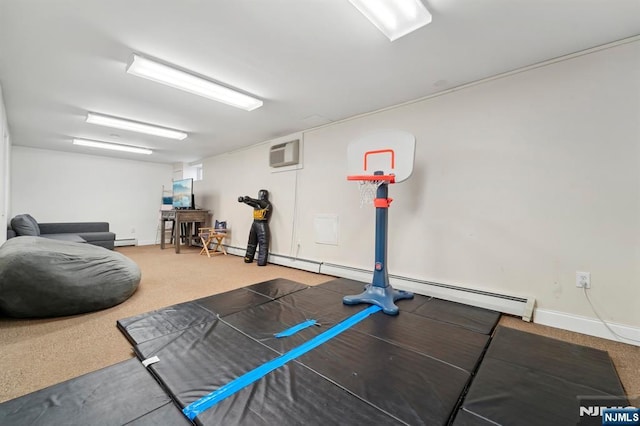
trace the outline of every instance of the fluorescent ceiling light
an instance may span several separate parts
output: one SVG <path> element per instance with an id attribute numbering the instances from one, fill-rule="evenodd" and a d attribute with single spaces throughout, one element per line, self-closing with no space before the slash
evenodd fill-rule
<path id="1" fill-rule="evenodd" d="M 76 145 L 105 149 L 129 152 L 141 154 L 152 154 L 152 150 L 131 146 L 114 144 L 110 143 L 83 139 L 73 138 L 73 144 Z"/>
<path id="2" fill-rule="evenodd" d="M 169 138 L 173 139 L 182 140 L 186 138 L 188 134 L 184 132 L 176 130 L 139 122 L 124 119 L 90 112 L 87 115 L 86 122 L 99 125 L 127 130 Z"/>
<path id="3" fill-rule="evenodd" d="M 164 84 L 179 89 L 214 100 L 249 111 L 253 110 L 262 106 L 263 101 L 233 90 L 197 76 L 154 61 L 144 57 L 134 54 L 133 58 L 126 71 L 131 74 Z"/>
<path id="4" fill-rule="evenodd" d="M 420 0 L 349 0 L 353 6 L 354 6 L 363 14 L 382 32 L 392 41 L 393 41 L 419 28 L 428 24 L 432 21 L 432 16 Z"/>

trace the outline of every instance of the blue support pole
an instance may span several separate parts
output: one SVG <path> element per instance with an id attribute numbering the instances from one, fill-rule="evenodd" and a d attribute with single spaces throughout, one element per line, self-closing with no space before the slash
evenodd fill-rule
<path id="1" fill-rule="evenodd" d="M 375 258 L 374 271 L 372 283 L 373 286 L 384 288 L 390 286 L 388 276 L 386 265 L 387 255 L 387 241 L 388 219 L 388 207 L 376 207 L 375 249 Z M 388 184 L 385 182 L 377 188 L 376 199 L 388 199 Z"/>
<path id="2" fill-rule="evenodd" d="M 401 299 L 412 299 L 414 295 L 410 292 L 393 289 L 389 282 L 387 266 L 386 267 L 387 253 L 388 208 L 390 201 L 388 198 L 388 183 L 385 182 L 377 188 L 376 197 L 380 202 L 376 203 L 375 256 L 375 263 L 372 283 L 365 286 L 365 291 L 357 295 L 351 295 L 343 297 L 343 303 L 350 305 L 362 303 L 368 303 L 381 307 L 384 313 L 392 315 L 398 314 L 398 308 L 394 302 Z M 374 175 L 382 174 L 382 172 L 375 172 Z"/>

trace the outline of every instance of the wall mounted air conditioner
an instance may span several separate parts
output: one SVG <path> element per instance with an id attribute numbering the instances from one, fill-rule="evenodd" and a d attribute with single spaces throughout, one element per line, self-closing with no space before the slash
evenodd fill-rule
<path id="1" fill-rule="evenodd" d="M 299 141 L 298 139 L 287 142 L 273 145 L 270 149 L 269 162 L 270 167 L 274 167 L 274 168 L 298 164 L 299 162 Z"/>

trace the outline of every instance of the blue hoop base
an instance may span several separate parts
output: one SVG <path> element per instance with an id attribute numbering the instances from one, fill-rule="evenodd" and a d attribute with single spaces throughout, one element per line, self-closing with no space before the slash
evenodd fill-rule
<path id="1" fill-rule="evenodd" d="M 399 308 L 393 303 L 397 300 L 406 299 L 413 299 L 414 293 L 405 291 L 393 289 L 391 285 L 384 287 L 379 287 L 372 284 L 365 285 L 365 291 L 357 295 L 343 296 L 343 303 L 349 305 L 353 305 L 362 303 L 366 303 L 379 306 L 385 314 L 394 315 L 398 314 Z"/>

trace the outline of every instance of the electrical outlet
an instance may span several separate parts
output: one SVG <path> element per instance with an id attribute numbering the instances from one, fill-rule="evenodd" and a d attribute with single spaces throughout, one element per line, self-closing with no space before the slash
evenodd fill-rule
<path id="1" fill-rule="evenodd" d="M 581 288 L 591 288 L 590 277 L 590 272 L 588 272 L 576 271 L 576 287 Z"/>

